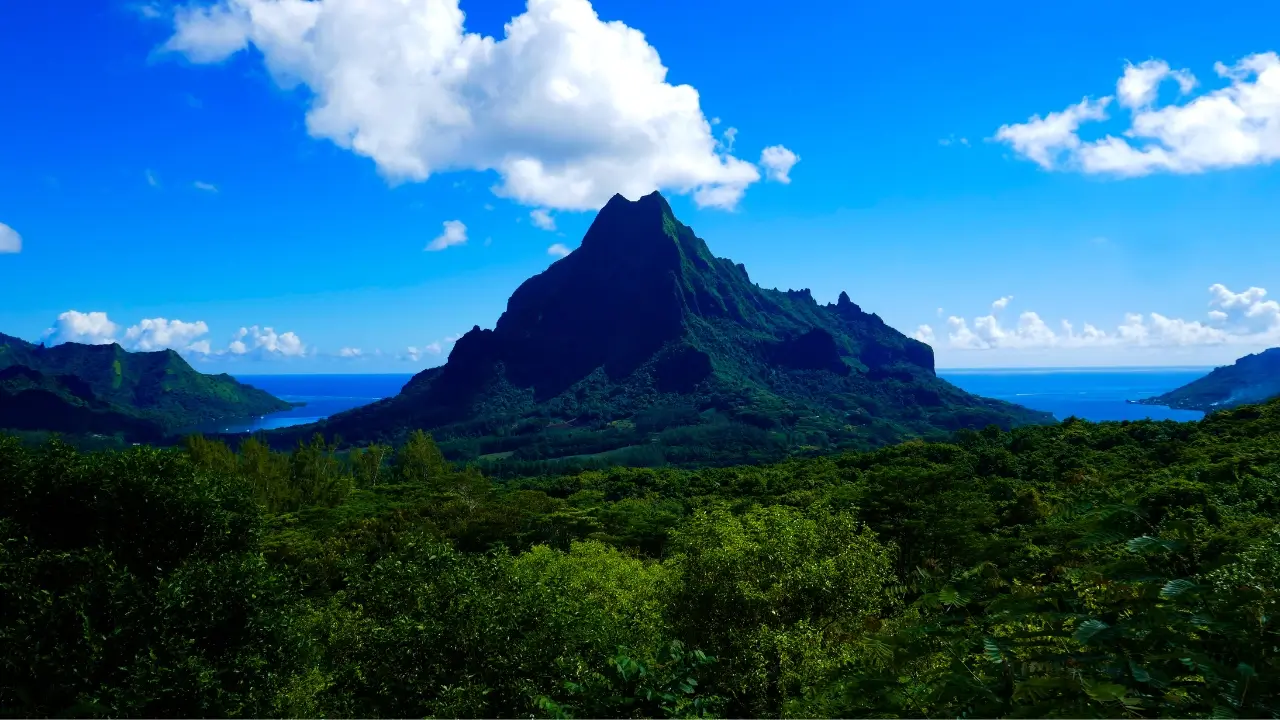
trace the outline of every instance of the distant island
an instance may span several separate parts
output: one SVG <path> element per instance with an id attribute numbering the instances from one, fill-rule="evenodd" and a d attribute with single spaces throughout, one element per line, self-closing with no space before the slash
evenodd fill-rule
<path id="1" fill-rule="evenodd" d="M 136 442 L 154 442 L 207 422 L 256 416 L 288 409 L 293 405 L 226 375 L 200 374 L 175 351 L 129 352 L 117 344 L 95 345 L 68 343 L 46 347 L 0 333 L 0 429 L 83 434 L 119 435 Z"/>
<path id="2" fill-rule="evenodd" d="M 1280 396 L 1280 348 L 1274 348 L 1242 357 L 1231 365 L 1217 368 L 1205 376 L 1172 391 L 1153 397 L 1132 401 L 1137 404 L 1165 406 L 1172 408 L 1209 412 L 1262 402 Z"/>
<path id="3" fill-rule="evenodd" d="M 414 429 L 430 430 L 451 458 L 513 463 L 565 459 L 623 464 L 710 463 L 774 459 L 796 451 L 878 447 L 912 437 L 946 437 L 955 430 L 1054 422 L 1050 414 L 972 395 L 935 376 L 932 348 L 893 329 L 841 293 L 836 303 L 819 305 L 808 290 L 769 290 L 752 283 L 744 266 L 713 255 L 694 231 L 677 220 L 666 200 L 656 192 L 632 202 L 616 194 L 597 215 L 579 248 L 518 287 L 492 331 L 476 327 L 458 339 L 445 365 L 418 373 L 399 395 L 310 424 L 269 432 L 274 444 L 287 447 L 317 431 L 353 444 L 402 441 Z"/>

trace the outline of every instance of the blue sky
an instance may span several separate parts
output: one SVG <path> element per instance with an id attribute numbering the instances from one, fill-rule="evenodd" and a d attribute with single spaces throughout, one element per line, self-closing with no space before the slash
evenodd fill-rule
<path id="1" fill-rule="evenodd" d="M 518 283 L 577 245 L 602 197 L 662 187 L 682 220 L 765 287 L 808 288 L 824 303 L 843 291 L 894 326 L 928 340 L 948 367 L 1217 364 L 1280 342 L 1280 308 L 1259 290 L 1276 287 L 1280 256 L 1280 64 L 1274 31 L 1280 7 L 1253 7 L 1247 20 L 1197 4 L 1079 2 L 1053 13 L 1025 3 L 705 3 L 605 0 L 462 0 L 466 39 L 449 29 L 455 0 L 227 0 L 189 4 L 84 0 L 73 13 L 47 3 L 4 3 L 0 19 L 0 331 L 34 340 L 117 340 L 135 349 L 175 346 L 208 372 L 410 372 L 445 360 L 451 338 L 475 325 L 491 328 Z M 770 147 L 799 159 L 771 165 L 761 154 Z"/>

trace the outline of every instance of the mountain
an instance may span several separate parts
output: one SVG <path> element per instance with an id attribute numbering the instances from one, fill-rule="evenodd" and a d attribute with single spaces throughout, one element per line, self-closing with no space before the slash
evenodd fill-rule
<path id="1" fill-rule="evenodd" d="M 138 417 L 99 399 L 84 382 L 73 376 L 52 376 L 23 365 L 11 365 L 0 370 L 0 428 L 8 430 L 39 431 L 54 431 L 73 434 L 123 434 L 135 441 L 155 441 L 164 437 L 164 428 L 158 423 Z"/>
<path id="2" fill-rule="evenodd" d="M 1217 368 L 1205 376 L 1163 395 L 1135 401 L 1140 404 L 1157 405 L 1180 409 L 1198 410 L 1208 412 L 1241 405 L 1259 403 L 1280 395 L 1280 347 L 1242 357 L 1231 365 Z"/>
<path id="3" fill-rule="evenodd" d="M 261 390 L 240 383 L 228 375 L 206 375 L 198 372 L 174 351 L 127 352 L 117 344 L 103 345 L 63 344 L 46 348 L 0 333 L 0 428 L 68 432 L 120 433 L 149 440 L 168 432 L 216 420 L 252 416 L 288 409 L 291 405 Z"/>
<path id="4" fill-rule="evenodd" d="M 819 305 L 808 290 L 766 290 L 752 283 L 744 266 L 713 256 L 704 241 L 676 219 L 665 199 L 657 192 L 632 202 L 616 194 L 597 215 L 580 247 L 516 289 L 493 330 L 475 327 L 457 340 L 445 365 L 416 375 L 397 396 L 335 416 L 317 425 L 282 431 L 276 437 L 294 439 L 317 430 L 355 443 L 396 439 L 412 428 L 429 429 L 455 457 L 538 459 L 626 451 L 650 458 L 659 453 L 686 459 L 712 455 L 738 460 L 763 447 L 877 446 L 902 439 L 994 424 L 1002 426 L 1052 421 L 1051 415 L 968 394 L 935 376 L 932 348 L 896 331 L 842 294 L 835 304 Z"/>

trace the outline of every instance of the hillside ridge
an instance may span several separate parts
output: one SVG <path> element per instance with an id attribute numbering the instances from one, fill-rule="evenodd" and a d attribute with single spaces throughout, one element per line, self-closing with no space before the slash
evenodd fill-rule
<path id="1" fill-rule="evenodd" d="M 820 305 L 809 290 L 767 290 L 752 282 L 744 266 L 713 255 L 705 242 L 676 218 L 664 197 L 656 192 L 633 201 L 616 194 L 596 216 L 578 249 L 520 284 L 492 329 L 473 328 L 456 341 L 445 365 L 418 373 L 397 396 L 334 416 L 320 423 L 271 433 L 278 443 L 291 443 L 316 431 L 354 443 L 397 440 L 413 429 L 431 430 L 456 459 L 501 456 L 516 459 L 597 456 L 623 450 L 644 455 L 643 462 L 670 461 L 671 454 L 692 462 L 699 453 L 740 461 L 746 456 L 772 457 L 805 447 L 871 447 L 911 437 L 946 434 L 958 429 L 1051 422 L 1051 415 L 969 394 L 935 376 L 932 348 L 893 329 L 842 292 L 836 302 Z"/>

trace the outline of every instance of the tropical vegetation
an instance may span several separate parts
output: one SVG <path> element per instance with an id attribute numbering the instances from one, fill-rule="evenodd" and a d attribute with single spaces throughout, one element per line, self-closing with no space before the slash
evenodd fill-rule
<path id="1" fill-rule="evenodd" d="M 398 446 L 370 445 L 351 450 L 318 436 L 280 453 L 255 438 L 233 446 L 196 436 L 179 449 L 138 448 L 85 452 L 56 441 L 33 447 L 13 438 L 0 440 L 0 705 L 13 715 L 152 716 L 568 717 L 799 716 L 886 717 L 1272 717 L 1280 712 L 1280 525 L 1280 401 L 1213 414 L 1201 422 L 1066 423 L 956 433 L 945 442 L 912 441 L 876 450 L 719 468 L 612 468 L 501 479 L 450 463 L 428 434 L 414 433 Z"/>

